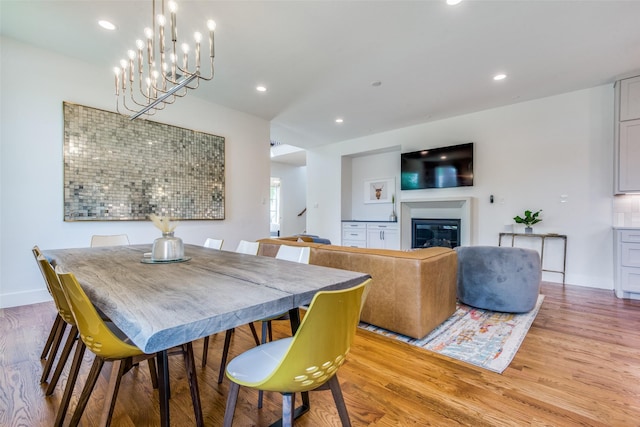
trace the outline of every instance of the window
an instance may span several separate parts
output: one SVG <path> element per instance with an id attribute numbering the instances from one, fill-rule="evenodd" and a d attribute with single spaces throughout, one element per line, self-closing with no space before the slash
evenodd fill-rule
<path id="1" fill-rule="evenodd" d="M 280 230 L 280 222 L 281 214 L 280 207 L 281 205 L 280 194 L 281 185 L 280 178 L 271 177 L 270 184 L 270 236 L 279 236 Z"/>

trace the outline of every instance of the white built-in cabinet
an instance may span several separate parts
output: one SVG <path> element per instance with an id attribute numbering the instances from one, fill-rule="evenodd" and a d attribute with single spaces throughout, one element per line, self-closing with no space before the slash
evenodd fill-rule
<path id="1" fill-rule="evenodd" d="M 366 248 L 395 249 L 400 250 L 400 237 L 399 226 L 397 222 L 372 222 L 348 221 L 342 223 L 342 245 L 346 246 Z"/>
<path id="2" fill-rule="evenodd" d="M 616 149 L 615 156 L 615 194 L 621 194 L 632 192 L 640 192 L 640 147 L 640 76 L 616 81 L 615 130 L 615 145 Z"/>
<path id="3" fill-rule="evenodd" d="M 623 228 L 614 230 L 614 267 L 615 269 L 614 280 L 615 295 L 620 298 L 629 298 L 640 299 L 640 228 Z"/>

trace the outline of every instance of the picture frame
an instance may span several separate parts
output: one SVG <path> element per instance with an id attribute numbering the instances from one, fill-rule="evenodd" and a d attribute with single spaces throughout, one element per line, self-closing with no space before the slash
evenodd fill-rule
<path id="1" fill-rule="evenodd" d="M 379 203 L 392 203 L 392 198 L 395 191 L 395 178 L 380 178 L 378 179 L 364 180 L 364 203 L 368 204 Z"/>

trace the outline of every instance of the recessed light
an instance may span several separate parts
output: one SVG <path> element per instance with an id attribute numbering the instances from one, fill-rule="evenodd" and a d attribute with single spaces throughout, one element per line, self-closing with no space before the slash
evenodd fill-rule
<path id="1" fill-rule="evenodd" d="M 451 6 L 459 4 L 462 0 L 446 0 L 446 3 Z"/>
<path id="2" fill-rule="evenodd" d="M 264 86 L 257 86 L 256 89 L 257 91 L 262 92 L 266 92 L 267 90 L 268 89 Z"/>
<path id="3" fill-rule="evenodd" d="M 99 20 L 98 23 L 102 28 L 109 30 L 114 30 L 117 28 L 114 24 L 109 21 L 105 20 Z"/>
<path id="4" fill-rule="evenodd" d="M 337 123 L 342 123 L 345 121 L 341 118 L 336 118 L 335 121 Z"/>
<path id="5" fill-rule="evenodd" d="M 506 74 L 501 73 L 496 75 L 493 78 L 493 80 L 497 81 L 505 79 L 507 77 Z"/>

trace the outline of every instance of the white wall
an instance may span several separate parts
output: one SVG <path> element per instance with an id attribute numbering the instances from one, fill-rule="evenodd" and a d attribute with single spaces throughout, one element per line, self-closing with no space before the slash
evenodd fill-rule
<path id="1" fill-rule="evenodd" d="M 150 222 L 63 222 L 63 125 L 62 102 L 67 101 L 107 110 L 114 111 L 113 78 L 109 67 L 100 69 L 72 59 L 16 42 L 11 39 L 1 38 L 0 121 L 1 125 L 0 180 L 0 307 L 26 304 L 45 300 L 49 297 L 31 253 L 32 246 L 36 244 L 45 249 L 88 246 L 92 234 L 127 233 L 132 244 L 151 243 L 159 234 Z M 224 136 L 226 155 L 226 219 L 222 221 L 182 221 L 175 232 L 185 243 L 202 244 L 206 237 L 224 238 L 224 247 L 234 249 L 240 239 L 252 240 L 268 236 L 269 230 L 268 208 L 270 167 L 269 140 L 269 125 L 267 121 L 195 98 L 193 93 L 179 100 L 154 117 L 156 121 Z"/>
<path id="2" fill-rule="evenodd" d="M 271 176 L 280 178 L 281 182 L 281 219 L 280 236 L 289 236 L 304 233 L 306 229 L 306 220 L 307 216 L 306 211 L 303 215 L 298 216 L 306 207 L 306 193 L 307 179 L 306 166 L 293 166 L 288 164 L 276 162 L 271 162 Z"/>
<path id="3" fill-rule="evenodd" d="M 498 234 L 513 224 L 512 218 L 527 209 L 543 209 L 543 222 L 535 226 L 535 232 L 554 232 L 568 235 L 567 283 L 613 290 L 612 232 L 613 144 L 613 87 L 607 85 L 391 131 L 313 149 L 308 152 L 307 159 L 309 204 L 316 207 L 309 210 L 308 228 L 337 242 L 340 240 L 341 198 L 340 170 L 344 167 L 343 157 L 400 145 L 403 152 L 475 141 L 474 187 L 406 191 L 401 192 L 398 202 L 403 198 L 474 197 L 472 245 L 497 245 Z M 560 246 L 553 243 L 547 253 L 550 264 L 545 268 L 556 269 L 560 261 Z M 544 274 L 545 280 L 561 281 L 559 274 Z M 350 188 L 356 190 L 360 184 L 354 172 Z M 494 195 L 495 203 L 489 203 L 489 195 Z M 566 203 L 561 203 L 561 195 L 567 195 Z M 353 205 L 357 196 L 352 195 Z"/>

